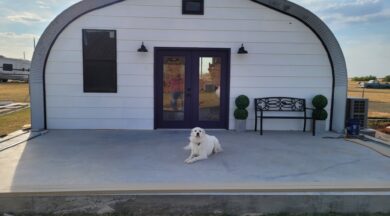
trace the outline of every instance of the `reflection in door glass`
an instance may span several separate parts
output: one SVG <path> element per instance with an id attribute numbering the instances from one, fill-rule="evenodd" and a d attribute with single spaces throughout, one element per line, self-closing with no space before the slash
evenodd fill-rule
<path id="1" fill-rule="evenodd" d="M 220 95 L 221 67 L 221 57 L 200 57 L 199 62 L 199 121 L 220 121 Z"/>
<path id="2" fill-rule="evenodd" d="M 164 56 L 163 75 L 163 119 L 166 121 L 180 121 L 184 120 L 184 95 L 183 95 L 185 75 L 185 57 L 175 56 Z"/>

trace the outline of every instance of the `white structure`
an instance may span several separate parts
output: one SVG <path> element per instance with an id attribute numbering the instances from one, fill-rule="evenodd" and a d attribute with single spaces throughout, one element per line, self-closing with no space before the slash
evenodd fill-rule
<path id="1" fill-rule="evenodd" d="M 5 56 L 0 55 L 0 82 L 5 82 L 9 80 L 13 80 L 28 81 L 29 76 L 29 72 L 31 64 L 31 62 L 27 60 L 11 58 L 3 57 Z M 7 67 L 7 66 L 12 68 L 8 68 L 6 69 L 3 67 Z"/>
<path id="2" fill-rule="evenodd" d="M 305 9 L 288 1 L 273 0 L 206 0 L 202 1 L 170 0 L 84 0 L 60 14 L 45 31 L 39 42 L 33 57 L 31 77 L 32 111 L 32 129 L 143 129 L 191 127 L 197 125 L 219 128 L 234 128 L 234 100 L 239 94 L 247 95 L 251 100 L 248 128 L 254 128 L 253 98 L 259 97 L 278 96 L 305 98 L 310 107 L 312 97 L 320 93 L 328 98 L 328 127 L 339 132 L 344 127 L 345 103 L 347 92 L 347 75 L 344 57 L 335 37 L 320 19 Z M 302 120 L 265 120 L 265 130 L 302 130 Z M 237 54 L 242 43 L 249 54 Z M 143 42 L 149 52 L 138 52 Z M 184 92 L 174 96 L 175 85 Z M 176 75 L 181 77 L 181 81 L 172 81 Z M 215 96 L 213 86 L 222 97 Z M 199 10 L 199 14 L 188 14 Z M 212 121 L 222 121 L 213 125 Z"/>

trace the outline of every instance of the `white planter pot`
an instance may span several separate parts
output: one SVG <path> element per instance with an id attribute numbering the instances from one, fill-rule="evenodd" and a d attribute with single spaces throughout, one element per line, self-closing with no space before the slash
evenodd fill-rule
<path id="1" fill-rule="evenodd" d="M 316 120 L 315 123 L 316 128 L 315 130 L 316 134 L 320 135 L 326 133 L 326 121 L 324 120 Z"/>
<path id="2" fill-rule="evenodd" d="M 235 122 L 235 130 L 238 132 L 242 132 L 246 131 L 246 120 L 242 120 L 236 119 Z"/>

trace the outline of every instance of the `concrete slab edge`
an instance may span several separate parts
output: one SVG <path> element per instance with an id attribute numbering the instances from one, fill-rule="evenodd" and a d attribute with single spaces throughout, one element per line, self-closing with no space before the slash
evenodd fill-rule
<path id="1" fill-rule="evenodd" d="M 200 195 L 188 194 L 190 195 L 106 195 L 84 196 L 67 196 L 53 197 L 49 196 L 29 197 L 0 197 L 0 213 L 66 214 L 73 213 L 93 214 L 114 213 L 134 215 L 221 215 L 261 215 L 269 213 L 341 213 L 390 213 L 390 195 L 292 195 L 284 194 L 280 195 L 266 194 L 251 195 L 241 194 L 232 194 L 212 195 L 208 194 Z"/>
<path id="2" fill-rule="evenodd" d="M 390 193 L 390 184 L 386 182 L 378 183 L 380 182 L 340 183 L 331 182 L 325 183 L 319 183 L 315 184 L 301 182 L 303 183 L 287 184 L 289 183 L 281 184 L 260 183 L 227 184 L 220 185 L 212 184 L 192 184 L 188 185 L 182 184 L 179 185 L 159 184 L 148 185 L 139 183 L 136 185 L 125 185 L 112 187 L 93 185 L 94 186 L 82 185 L 72 185 L 72 187 L 56 186 L 40 186 L 34 185 L 35 188 L 17 185 L 18 190 L 1 189 L 0 197 L 9 196 L 58 196 L 81 195 L 112 194 L 154 194 L 158 193 L 171 194 L 200 193 L 258 193 L 344 193 L 348 192 L 353 193 Z"/>
<path id="3" fill-rule="evenodd" d="M 374 142 L 368 141 L 364 141 L 360 139 L 347 139 L 348 141 L 361 145 L 370 149 L 386 157 L 390 157 L 390 148 L 389 146 L 385 144 L 381 144 Z"/>

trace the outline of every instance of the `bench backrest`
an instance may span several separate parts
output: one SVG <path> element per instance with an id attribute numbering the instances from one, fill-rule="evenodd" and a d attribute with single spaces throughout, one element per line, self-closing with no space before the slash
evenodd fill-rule
<path id="1" fill-rule="evenodd" d="M 287 112 L 285 111 L 296 112 L 305 112 L 306 108 L 306 104 L 305 99 L 300 98 L 282 97 L 267 97 L 265 98 L 255 98 L 254 101 L 255 107 L 255 111 L 282 111 Z"/>

